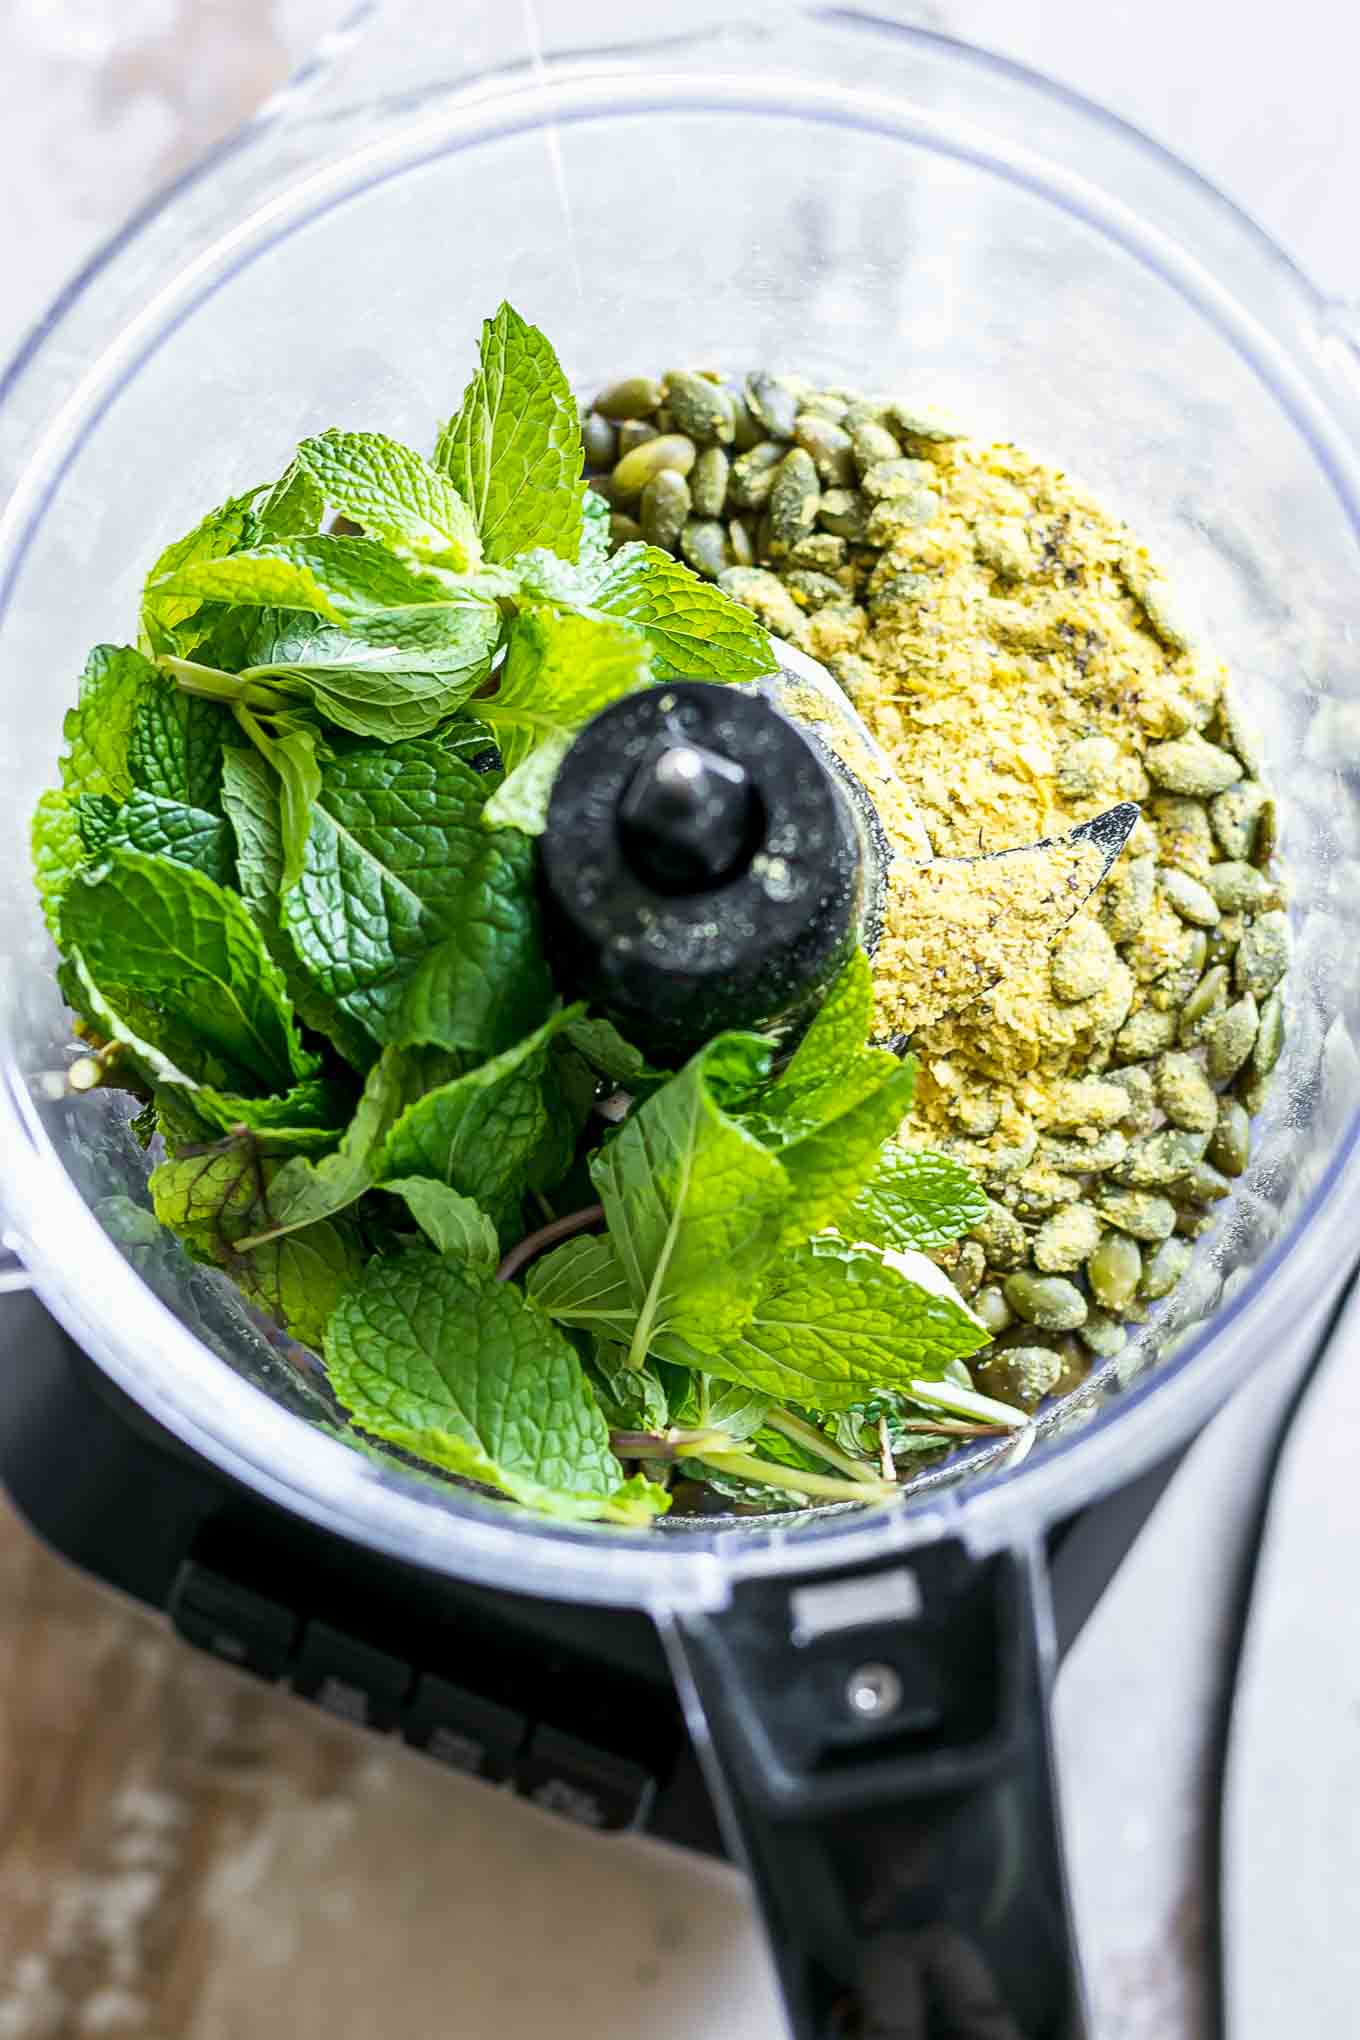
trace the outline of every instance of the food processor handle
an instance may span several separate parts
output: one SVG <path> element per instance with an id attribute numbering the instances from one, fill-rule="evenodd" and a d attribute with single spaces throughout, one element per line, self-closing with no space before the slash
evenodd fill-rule
<path id="1" fill-rule="evenodd" d="M 729 1846 L 749 1870 L 767 1927 L 794 2040 L 1079 2040 L 1086 2034 L 1056 1810 L 1048 1715 L 1054 1653 L 1044 1557 L 1040 1546 L 973 1557 L 958 1543 L 933 1543 L 884 1566 L 739 1583 L 721 1611 L 673 1612 L 662 1624 L 670 1661 Z"/>

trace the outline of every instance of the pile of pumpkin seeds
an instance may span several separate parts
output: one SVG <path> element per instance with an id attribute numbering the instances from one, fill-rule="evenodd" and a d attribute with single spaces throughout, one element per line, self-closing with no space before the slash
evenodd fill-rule
<path id="1" fill-rule="evenodd" d="M 1226 695 L 1192 724 L 1142 751 L 1149 810 L 1099 909 L 1054 947 L 1050 971 L 1058 999 L 1090 999 L 1126 958 L 1143 987 L 1139 1000 L 1061 1093 L 1050 1124 L 1009 1153 L 954 1141 L 990 1193 L 988 1213 L 971 1238 L 937 1257 L 992 1330 L 996 1343 L 972 1370 L 980 1387 L 1029 1407 L 1077 1385 L 1094 1360 L 1114 1356 L 1150 1305 L 1168 1296 L 1188 1269 L 1193 1245 L 1249 1163 L 1251 1127 L 1284 1044 L 1288 924 L 1274 868 L 1277 816 L 1249 736 Z M 941 506 L 934 455 L 961 435 L 941 418 L 890 399 L 759 372 L 739 380 L 708 371 L 676 371 L 659 378 L 634 376 L 601 392 L 582 424 L 591 484 L 611 504 L 613 543 L 642 539 L 667 550 L 750 606 L 773 632 L 814 652 L 854 696 L 858 646 L 881 603 L 911 602 L 923 577 L 896 570 L 892 554 L 904 532 L 929 523 Z M 1072 745 L 1060 768 L 1069 793 L 1098 785 L 1109 740 L 1098 735 Z M 1135 588 L 1154 633 L 1171 648 L 1187 649 L 1156 581 Z M 1008 533 L 999 526 L 985 537 L 1002 578 L 1024 570 L 1003 556 Z M 1154 940 L 1166 941 L 1168 960 L 1146 958 Z"/>

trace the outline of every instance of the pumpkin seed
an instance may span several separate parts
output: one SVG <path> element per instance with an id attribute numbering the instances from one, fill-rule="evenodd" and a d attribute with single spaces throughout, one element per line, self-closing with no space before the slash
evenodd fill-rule
<path id="1" fill-rule="evenodd" d="M 1219 920 L 1221 904 L 1214 889 L 1176 866 L 1160 866 L 1156 874 L 1164 896 L 1181 918 L 1196 927 L 1204 929 L 1211 927 Z"/>
<path id="2" fill-rule="evenodd" d="M 1283 1046 L 1285 1030 L 1285 1009 L 1283 992 L 1277 988 L 1268 995 L 1261 1009 L 1260 1024 L 1252 1052 L 1251 1068 L 1254 1075 L 1263 1079 L 1269 1076 L 1277 1065 Z"/>
<path id="3" fill-rule="evenodd" d="M 1278 847 L 1278 810 L 1276 800 L 1268 797 L 1261 805 L 1255 843 L 1252 852 L 1253 860 L 1263 867 L 1269 865 Z"/>
<path id="4" fill-rule="evenodd" d="M 1217 1123 L 1206 1151 L 1206 1160 L 1226 1177 L 1236 1178 L 1244 1172 L 1250 1156 L 1250 1123 L 1247 1111 L 1237 1099 L 1225 1094 L 1218 1100 Z"/>
<path id="5" fill-rule="evenodd" d="M 683 475 L 673 470 L 663 470 L 648 483 L 641 494 L 640 521 L 643 535 L 649 544 L 674 552 L 691 511 L 691 490 Z"/>
<path id="6" fill-rule="evenodd" d="M 828 487 L 851 486 L 856 478 L 851 436 L 839 425 L 824 417 L 806 411 L 799 414 L 795 426 L 794 439 L 813 458 L 820 480 Z"/>
<path id="7" fill-rule="evenodd" d="M 803 396 L 800 416 L 813 415 L 838 423 L 842 421 L 848 407 L 848 399 L 835 391 L 814 391 Z"/>
<path id="8" fill-rule="evenodd" d="M 745 522 L 738 518 L 731 518 L 728 525 L 729 540 L 733 559 L 737 566 L 748 568 L 754 564 L 755 556 L 754 548 L 749 530 Z"/>
<path id="9" fill-rule="evenodd" d="M 789 551 L 789 566 L 833 574 L 845 566 L 847 548 L 844 540 L 824 531 L 816 531 L 801 541 Z"/>
<path id="10" fill-rule="evenodd" d="M 735 454 L 741 454 L 751 450 L 764 439 L 764 429 L 752 414 L 743 394 L 738 391 L 731 391 L 734 417 L 734 429 L 732 443 Z"/>
<path id="11" fill-rule="evenodd" d="M 1192 1260 L 1192 1247 L 1184 1240 L 1172 1236 L 1163 1240 L 1146 1262 L 1138 1292 L 1145 1301 L 1159 1300 L 1169 1294 L 1180 1282 L 1188 1270 Z"/>
<path id="12" fill-rule="evenodd" d="M 704 578 L 716 581 L 731 564 L 726 530 L 719 521 L 691 518 L 685 525 L 680 537 L 681 551 L 686 562 Z"/>
<path id="13" fill-rule="evenodd" d="M 819 511 L 819 521 L 824 530 L 853 544 L 862 541 L 866 535 L 869 516 L 868 506 L 858 492 L 848 489 L 832 489 L 824 494 Z"/>
<path id="14" fill-rule="evenodd" d="M 1155 893 L 1156 863 L 1151 855 L 1130 858 L 1115 869 L 1105 889 L 1101 910 L 1105 928 L 1115 942 L 1126 942 L 1136 936 L 1151 910 Z"/>
<path id="15" fill-rule="evenodd" d="M 1176 1185 L 1177 1196 L 1184 1202 L 1195 1204 L 1206 1204 L 1219 1201 L 1231 1194 L 1232 1183 L 1206 1160 L 1195 1165 Z"/>
<path id="16" fill-rule="evenodd" d="M 1032 1163 L 1021 1170 L 1014 1178 L 1015 1210 L 1025 1218 L 1041 1218 L 1061 1205 L 1078 1200 L 1081 1186 L 1074 1177 L 1062 1173 L 1046 1160 Z M 995 1174 L 995 1158 L 991 1166 Z"/>
<path id="17" fill-rule="evenodd" d="M 1245 928 L 1234 962 L 1234 983 L 1238 990 L 1263 998 L 1273 990 L 1283 977 L 1287 968 L 1289 949 L 1288 919 L 1283 912 L 1276 910 L 1261 915 Z"/>
<path id="18" fill-rule="evenodd" d="M 959 1244 L 957 1260 L 952 1275 L 954 1286 L 966 1300 L 974 1297 L 986 1271 L 986 1257 L 983 1249 L 977 1242 L 966 1240 Z"/>
<path id="19" fill-rule="evenodd" d="M 662 436 L 656 424 L 643 420 L 628 420 L 619 425 L 616 436 L 619 459 L 638 447 Z"/>
<path id="20" fill-rule="evenodd" d="M 767 373 L 755 373 L 747 377 L 746 401 L 752 414 L 770 437 L 785 441 L 792 439 L 799 409 L 799 399 L 788 386 Z"/>
<path id="21" fill-rule="evenodd" d="M 1173 865 L 1195 876 L 1203 877 L 1211 863 L 1214 853 L 1213 834 L 1207 811 L 1202 801 L 1161 794 L 1152 801 L 1150 810 L 1151 820 L 1156 829 L 1160 858 L 1163 865 Z"/>
<path id="22" fill-rule="evenodd" d="M 829 603 L 839 603 L 845 594 L 839 583 L 826 574 L 804 569 L 792 569 L 784 575 L 785 584 L 804 610 L 817 610 Z"/>
<path id="23" fill-rule="evenodd" d="M 651 422 L 654 426 L 658 434 L 670 433 L 674 428 L 674 421 L 669 406 L 664 405 L 651 415 Z"/>
<path id="24" fill-rule="evenodd" d="M 929 464 L 901 456 L 877 461 L 864 471 L 861 481 L 862 492 L 873 501 L 911 496 L 923 488 L 928 488 L 936 479 L 936 472 Z"/>
<path id="25" fill-rule="evenodd" d="M 1141 1249 L 1133 1238 L 1121 1233 L 1110 1233 L 1085 1265 L 1087 1281 L 1098 1303 L 1111 1313 L 1123 1310 L 1135 1297 L 1142 1271 Z"/>
<path id="26" fill-rule="evenodd" d="M 1249 775 L 1258 779 L 1263 768 L 1263 762 L 1259 734 L 1245 713 L 1239 698 L 1230 694 L 1222 698 L 1218 706 L 1219 724 L 1225 744 L 1241 761 Z"/>
<path id="27" fill-rule="evenodd" d="M 581 428 L 583 450 L 587 466 L 597 469 L 612 469 L 618 458 L 617 436 L 613 424 L 595 412 L 589 412 L 583 420 Z"/>
<path id="28" fill-rule="evenodd" d="M 774 635 L 795 639 L 802 626 L 802 617 L 792 597 L 777 576 L 765 569 L 729 565 L 718 577 L 722 590 L 751 609 Z"/>
<path id="29" fill-rule="evenodd" d="M 1045 1273 L 1069 1273 L 1079 1269 L 1099 1245 L 1102 1234 L 1099 1220 L 1089 1206 L 1082 1203 L 1071 1203 L 1054 1212 L 1039 1229 L 1034 1241 L 1033 1256 L 1036 1267 Z"/>
<path id="30" fill-rule="evenodd" d="M 1044 1138 L 1040 1145 L 1043 1156 L 1056 1167 L 1077 1174 L 1103 1174 L 1123 1160 L 1128 1144 L 1126 1135 L 1117 1128 L 1111 1128 L 1089 1142 L 1076 1139 L 1067 1140 L 1051 1137 Z"/>
<path id="31" fill-rule="evenodd" d="M 999 1285 L 989 1284 L 979 1289 L 972 1301 L 972 1308 L 994 1338 L 1006 1331 L 1014 1323 L 1014 1316 Z"/>
<path id="32" fill-rule="evenodd" d="M 853 433 L 866 423 L 886 427 L 889 399 L 879 396 L 869 396 L 861 394 L 855 396 L 848 402 L 846 413 L 841 421 L 845 429 Z"/>
<path id="33" fill-rule="evenodd" d="M 906 437 L 928 443 L 947 443 L 963 436 L 961 429 L 944 414 L 931 407 L 916 407 L 899 400 L 894 400 L 887 406 L 887 414 L 894 426 Z"/>
<path id="34" fill-rule="evenodd" d="M 1146 1005 L 1128 1019 L 1116 1036 L 1114 1045 L 1117 1052 L 1131 1061 L 1147 1060 L 1173 1043 L 1177 1033 L 1177 1022 L 1175 1014 L 1162 1012 L 1150 1005 Z"/>
<path id="35" fill-rule="evenodd" d="M 989 1199 L 983 1217 L 973 1226 L 969 1235 L 983 1246 L 990 1266 L 1000 1270 L 1014 1269 L 1020 1266 L 1026 1256 L 1028 1245 L 1027 1237 L 1020 1223 L 1006 1207 Z"/>
<path id="36" fill-rule="evenodd" d="M 1209 814 L 1214 834 L 1225 857 L 1230 860 L 1242 860 L 1252 856 L 1259 829 L 1259 818 L 1265 799 L 1263 788 L 1254 781 L 1245 781 L 1227 789 L 1209 803 Z"/>
<path id="37" fill-rule="evenodd" d="M 1113 946 L 1103 926 L 1095 919 L 1081 919 L 1065 930 L 1053 944 L 1050 953 L 1050 979 L 1055 997 L 1067 1003 L 1074 1003 L 1092 997 L 1106 981 L 1115 959 Z"/>
<path id="38" fill-rule="evenodd" d="M 1239 1077 L 1235 1086 L 1236 1093 L 1247 1113 L 1253 1117 L 1263 1110 L 1271 1087 L 1271 1078 L 1257 1075 L 1248 1068 Z"/>
<path id="39" fill-rule="evenodd" d="M 1086 1078 L 1054 1081 L 1050 1091 L 1049 1125 L 1057 1131 L 1074 1132 L 1085 1130 L 1103 1131 L 1125 1119 L 1130 1107 L 1129 1095 L 1122 1085 L 1113 1079 Z M 999 1110 L 994 1100 L 989 1100 L 990 1108 L 995 1116 Z"/>
<path id="40" fill-rule="evenodd" d="M 1126 1102 L 1120 1121 L 1127 1133 L 1135 1135 L 1154 1130 L 1160 1120 L 1153 1079 L 1148 1069 L 1139 1063 L 1107 1072 L 1103 1080 L 1104 1084 L 1123 1090 Z"/>
<path id="41" fill-rule="evenodd" d="M 784 456 L 785 448 L 773 440 L 763 440 L 733 462 L 729 480 L 729 494 L 732 502 L 737 508 L 756 509 L 765 506 L 773 487 L 775 472 Z"/>
<path id="42" fill-rule="evenodd" d="M 901 447 L 892 433 L 879 420 L 867 420 L 850 428 L 854 461 L 862 475 L 881 462 L 896 459 L 901 456 Z"/>
<path id="43" fill-rule="evenodd" d="M 887 548 L 896 543 L 904 534 L 934 518 L 941 506 L 941 500 L 936 490 L 920 488 L 907 495 L 891 497 L 877 503 L 870 514 L 866 531 L 867 542 L 872 546 Z"/>
<path id="44" fill-rule="evenodd" d="M 1208 961 L 1210 935 L 1203 929 L 1187 928 L 1181 961 L 1151 987 L 1148 997 L 1151 1004 L 1161 1010 L 1178 1012 L 1197 987 Z"/>
<path id="45" fill-rule="evenodd" d="M 1243 1067 L 1252 1051 L 1259 1028 L 1259 1011 L 1255 997 L 1248 992 L 1204 1027 L 1202 1036 L 1206 1050 L 1209 1076 L 1217 1083 L 1229 1081 Z"/>
<path id="46" fill-rule="evenodd" d="M 667 384 L 667 404 L 676 427 L 701 445 L 731 443 L 735 430 L 735 408 L 728 392 L 702 375 L 682 371 L 671 375 Z"/>
<path id="47" fill-rule="evenodd" d="M 1245 925 L 1242 915 L 1225 913 L 1210 934 L 1206 952 L 1206 959 L 1209 965 L 1230 964 L 1238 946 Z"/>
<path id="48" fill-rule="evenodd" d="M 1087 1313 L 1086 1300 L 1076 1285 L 1060 1276 L 1042 1276 L 1023 1271 L 1009 1276 L 1003 1286 L 1006 1301 L 1018 1317 L 1045 1330 L 1058 1331 L 1073 1330 L 1083 1322 Z"/>
<path id="49" fill-rule="evenodd" d="M 1208 1024 L 1225 1010 L 1228 1002 L 1229 973 L 1225 965 L 1219 964 L 1213 966 L 1206 972 L 1197 989 L 1186 1002 L 1182 1010 L 1177 1031 L 1182 1047 L 1192 1046 L 1202 1038 Z"/>
<path id="50" fill-rule="evenodd" d="M 1254 911 L 1263 908 L 1273 900 L 1275 890 L 1266 876 L 1254 865 L 1245 861 L 1228 859 L 1212 866 L 1206 877 L 1207 887 L 1222 912 Z"/>
<path id="51" fill-rule="evenodd" d="M 1121 1351 L 1127 1342 L 1127 1332 L 1118 1320 L 1099 1309 L 1090 1309 L 1083 1325 L 1078 1328 L 1077 1336 L 1097 1358 L 1106 1359 L 1111 1358 Z"/>
<path id="52" fill-rule="evenodd" d="M 1243 767 L 1234 755 L 1209 743 L 1195 731 L 1168 741 L 1149 745 L 1144 757 L 1145 768 L 1153 781 L 1174 793 L 1204 797 L 1219 793 L 1243 777 Z"/>
<path id="53" fill-rule="evenodd" d="M 997 1398 L 1030 1409 L 1035 1407 L 1052 1391 L 1062 1372 L 1061 1356 L 1049 1348 L 1032 1345 L 1015 1345 L 989 1356 L 976 1370 L 980 1388 Z"/>
<path id="54" fill-rule="evenodd" d="M 695 464 L 697 449 L 689 437 L 671 434 L 657 436 L 627 452 L 616 465 L 610 478 L 617 494 L 623 500 L 639 497 L 645 487 L 658 473 L 670 469 L 687 476 Z"/>
<path id="55" fill-rule="evenodd" d="M 695 513 L 701 517 L 714 518 L 721 516 L 727 495 L 730 472 L 730 460 L 720 445 L 712 445 L 701 452 L 690 477 L 690 492 Z"/>
<path id="56" fill-rule="evenodd" d="M 1212 1133 L 1218 1121 L 1218 1097 L 1199 1064 L 1186 1053 L 1170 1053 L 1162 1057 L 1157 1067 L 1155 1080 L 1158 1099 L 1171 1124 L 1184 1130 Z"/>
<path id="57" fill-rule="evenodd" d="M 1098 1211 L 1107 1223 L 1141 1241 L 1159 1241 L 1170 1235 L 1174 1228 L 1176 1216 L 1175 1206 L 1165 1197 L 1151 1192 L 1136 1190 L 1115 1191 L 1103 1190 L 1098 1197 Z"/>
<path id="58" fill-rule="evenodd" d="M 802 447 L 795 447 L 786 453 L 775 472 L 769 503 L 772 540 L 787 549 L 809 534 L 815 526 L 821 501 L 821 488 L 811 456 Z"/>
<path id="59" fill-rule="evenodd" d="M 613 547 L 640 541 L 643 535 L 640 523 L 624 513 L 615 511 L 610 517 L 610 539 Z"/>
<path id="60" fill-rule="evenodd" d="M 1196 1240 L 1212 1229 L 1215 1220 L 1213 1214 L 1202 1206 L 1185 1206 L 1178 1211 L 1177 1226 L 1177 1235 L 1191 1241 Z"/>
<path id="61" fill-rule="evenodd" d="M 597 396 L 593 409 L 606 420 L 619 421 L 647 417 L 661 405 L 665 396 L 664 386 L 653 377 L 635 376 L 611 384 Z"/>
<path id="62" fill-rule="evenodd" d="M 1115 1180 L 1125 1186 L 1137 1189 L 1158 1189 L 1175 1182 L 1201 1159 L 1207 1146 L 1208 1134 L 1177 1129 L 1169 1129 L 1146 1135 L 1132 1143 L 1124 1160 L 1113 1173 Z"/>

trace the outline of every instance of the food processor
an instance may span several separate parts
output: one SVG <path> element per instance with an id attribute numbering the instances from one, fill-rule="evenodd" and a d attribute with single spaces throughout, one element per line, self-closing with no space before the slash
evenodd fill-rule
<path id="1" fill-rule="evenodd" d="M 15 486 L 0 534 L 1 825 L 8 882 L 0 915 L 0 1287 L 0 1472 L 22 1512 L 60 1552 L 168 1613 L 189 1641 L 566 1816 L 736 1853 L 751 1870 L 797 2035 L 1078 2035 L 1084 2030 L 1056 1822 L 1045 1707 L 1056 1656 L 1185 1442 L 1255 1364 L 1302 1335 L 1354 1259 L 1360 1092 L 1360 665 L 1355 636 L 1360 465 L 1360 354 L 1346 319 L 1210 187 L 1132 130 L 1026 71 L 943 38 L 841 8 L 649 9 L 645 44 L 622 8 L 513 20 L 367 7 L 264 114 L 109 246 L 36 329 L 0 388 L 0 458 Z M 88 645 L 129 632 L 144 562 L 211 503 L 276 471 L 300 436 L 371 420 L 425 445 L 465 384 L 475 317 L 505 296 L 548 331 L 578 389 L 654 364 L 759 365 L 918 393 L 985 437 L 1014 437 L 1077 472 L 1176 570 L 1183 596 L 1259 724 L 1282 811 L 1295 943 L 1288 1038 L 1251 1164 L 1184 1282 L 1129 1343 L 1015 1442 L 986 1443 L 928 1470 L 890 1505 L 763 1518 L 699 1515 L 643 1531 L 547 1522 L 355 1447 L 323 1384 L 151 1222 L 126 1100 L 66 1095 L 69 1030 L 27 867 L 27 830 Z"/>

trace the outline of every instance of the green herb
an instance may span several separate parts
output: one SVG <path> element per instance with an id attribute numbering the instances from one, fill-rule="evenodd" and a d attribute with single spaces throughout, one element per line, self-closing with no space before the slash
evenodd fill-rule
<path id="1" fill-rule="evenodd" d="M 868 1041 L 872 996 L 868 960 L 853 954 L 786 1064 L 757 1036 L 718 1035 L 678 1071 L 656 1067 L 604 1016 L 561 1001 L 547 964 L 537 906 L 536 851 L 559 768 L 582 724 L 630 692 L 681 676 L 746 683 L 775 668 L 768 637 L 748 611 L 652 546 L 611 547 L 608 505 L 583 485 L 577 404 L 544 336 L 504 305 L 484 329 L 479 367 L 431 462 L 382 433 L 332 429 L 301 442 L 275 482 L 233 496 L 160 553 L 144 586 L 138 646 L 97 646 L 67 717 L 59 788 L 42 796 L 33 820 L 34 876 L 86 1046 L 80 1085 L 123 1083 L 142 1100 L 135 1137 L 165 1148 L 149 1178 L 155 1218 L 125 1199 L 107 1203 L 108 1225 L 148 1269 L 169 1236 L 230 1276 L 247 1302 L 319 1352 L 361 1449 L 392 1448 L 552 1514 L 641 1524 L 665 1509 L 676 1462 L 744 1505 L 872 1499 L 892 1491 L 883 1452 L 989 1421 L 960 1359 L 986 1341 L 980 1323 L 914 1247 L 944 1245 L 980 1215 L 978 1191 L 959 1165 L 896 1144 L 914 1069 Z"/>

